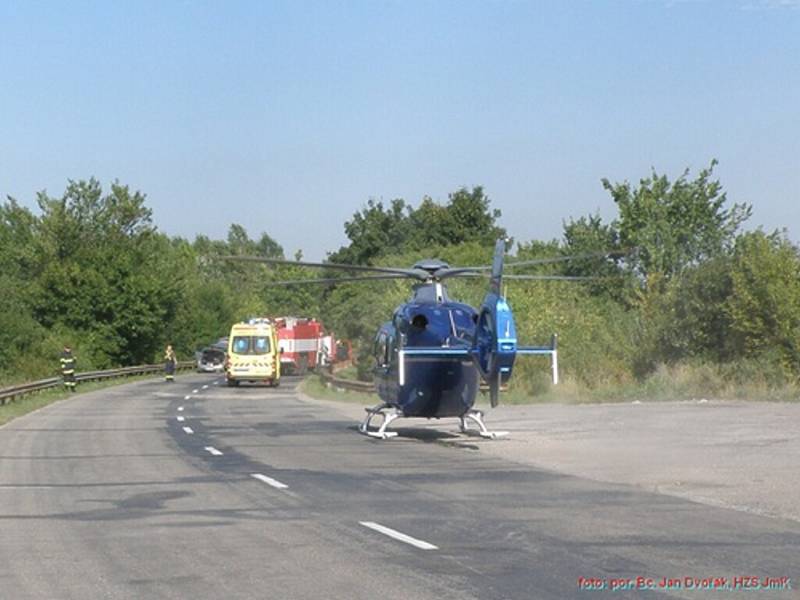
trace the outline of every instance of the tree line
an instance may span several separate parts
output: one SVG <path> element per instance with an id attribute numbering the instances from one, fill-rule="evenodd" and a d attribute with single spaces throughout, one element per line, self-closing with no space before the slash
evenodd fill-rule
<path id="1" fill-rule="evenodd" d="M 800 254 L 784 233 L 743 228 L 751 216 L 751 206 L 729 203 L 712 163 L 693 177 L 688 170 L 673 179 L 653 171 L 637 183 L 601 181 L 617 212 L 609 222 L 594 214 L 565 220 L 560 239 L 516 241 L 510 261 L 529 258 L 579 256 L 584 258 L 520 269 L 515 272 L 594 277 L 584 282 L 505 282 L 522 342 L 539 344 L 558 332 L 562 367 L 567 379 L 587 388 L 642 382 L 661 369 L 682 365 L 692 367 L 700 379 L 744 383 L 754 378 L 768 386 L 795 385 L 800 375 Z M 61 345 L 72 343 L 81 370 L 156 361 L 169 341 L 183 357 L 227 332 L 232 322 L 254 315 L 301 314 L 320 318 L 339 335 L 353 340 L 361 356 L 361 374 L 368 377 L 368 355 L 375 330 L 410 293 L 408 281 L 287 287 L 269 285 L 278 280 L 336 276 L 336 272 L 315 273 L 295 265 L 274 267 L 221 260 L 226 255 L 255 255 L 285 259 L 284 250 L 266 232 L 252 240 L 242 226 L 233 224 L 224 240 L 173 238 L 157 230 L 143 194 L 115 181 L 106 192 L 97 180 L 70 182 L 60 198 L 38 193 L 36 214 L 9 197 L 0 209 L 0 379 L 6 383 L 53 374 Z M 500 215 L 481 187 L 456 189 L 443 204 L 426 197 L 415 207 L 400 199 L 385 203 L 371 200 L 343 226 L 349 242 L 329 255 L 329 261 L 358 265 L 409 265 L 423 257 L 438 257 L 456 265 L 489 264 L 495 239 L 515 234 L 498 226 Z M 519 362 L 518 387 L 534 394 L 545 385 L 547 365 L 529 360 Z M 485 289 L 479 281 L 453 280 L 450 295 L 478 304 Z"/>

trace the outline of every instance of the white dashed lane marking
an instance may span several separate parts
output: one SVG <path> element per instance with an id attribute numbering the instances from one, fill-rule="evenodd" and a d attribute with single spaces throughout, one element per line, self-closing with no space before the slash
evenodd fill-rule
<path id="1" fill-rule="evenodd" d="M 204 390 L 208 389 L 209 386 L 207 385 L 203 385 L 202 388 Z"/>
<path id="2" fill-rule="evenodd" d="M 182 416 L 178 416 L 177 419 L 178 422 L 184 422 L 185 418 Z"/>
<path id="3" fill-rule="evenodd" d="M 184 432 L 188 434 L 193 434 L 194 432 L 191 427 L 185 426 L 184 425 L 183 430 Z"/>
<path id="4" fill-rule="evenodd" d="M 269 485 L 278 489 L 287 489 L 288 485 L 285 484 L 274 479 L 259 473 L 251 474 L 251 478 L 252 477 Z"/>
<path id="5" fill-rule="evenodd" d="M 182 412 L 184 411 L 184 407 L 183 406 L 179 406 L 177 410 L 179 411 L 177 412 Z"/>
<path id="6" fill-rule="evenodd" d="M 205 449 L 206 451 L 215 456 L 222 456 L 223 454 L 224 453 L 217 449 L 212 446 L 206 446 Z"/>
<path id="7" fill-rule="evenodd" d="M 184 400 L 190 400 L 191 396 L 190 395 L 186 395 L 184 398 Z"/>
<path id="8" fill-rule="evenodd" d="M 199 393 L 199 389 L 196 389 L 192 390 L 192 393 L 195 394 Z"/>
<path id="9" fill-rule="evenodd" d="M 436 550 L 438 547 L 425 541 L 417 539 L 395 530 L 374 522 L 358 522 L 363 526 L 383 534 L 394 539 L 398 540 L 423 550 Z"/>

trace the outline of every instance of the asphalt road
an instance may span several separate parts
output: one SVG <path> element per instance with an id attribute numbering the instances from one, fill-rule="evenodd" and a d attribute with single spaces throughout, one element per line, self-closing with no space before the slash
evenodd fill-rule
<path id="1" fill-rule="evenodd" d="M 605 483 L 521 464 L 481 451 L 482 446 L 443 444 L 436 430 L 404 426 L 402 438 L 383 442 L 357 435 L 356 423 L 331 407 L 302 400 L 287 379 L 281 388 L 223 388 L 214 376 L 180 376 L 174 385 L 152 380 L 80 395 L 16 420 L 0 430 L 0 598 L 194 598 L 403 598 L 662 598 L 800 598 L 800 523 L 706 505 L 625 485 Z M 639 578 L 652 579 L 653 590 L 632 589 L 610 590 L 613 581 Z M 605 590 L 580 589 L 579 578 L 596 580 Z M 698 589 L 709 578 L 725 585 L 725 589 Z M 674 580 L 668 588 L 658 587 L 662 577 Z"/>

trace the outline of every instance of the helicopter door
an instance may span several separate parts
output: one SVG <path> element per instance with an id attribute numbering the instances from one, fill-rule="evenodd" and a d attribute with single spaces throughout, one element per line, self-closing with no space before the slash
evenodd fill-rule
<path id="1" fill-rule="evenodd" d="M 380 331 L 376 338 L 374 346 L 375 368 L 374 366 L 375 381 L 379 397 L 384 398 L 388 393 L 388 388 L 390 385 L 390 347 L 391 339 L 386 331 Z"/>
<path id="2" fill-rule="evenodd" d="M 380 332 L 375 340 L 375 346 L 373 350 L 375 357 L 375 368 L 382 368 L 386 367 L 386 333 Z"/>
<path id="3" fill-rule="evenodd" d="M 385 332 L 381 331 L 376 339 L 374 347 L 374 355 L 376 362 L 376 369 L 385 370 L 389 368 L 389 337 Z"/>

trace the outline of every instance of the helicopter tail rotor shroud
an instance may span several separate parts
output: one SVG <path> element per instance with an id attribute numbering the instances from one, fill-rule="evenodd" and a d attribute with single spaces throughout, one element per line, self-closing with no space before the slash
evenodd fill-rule
<path id="1" fill-rule="evenodd" d="M 480 373 L 489 386 L 490 400 L 492 407 L 498 406 L 500 388 L 511 376 L 517 351 L 517 343 L 516 330 L 512 312 L 505 299 L 491 291 L 485 298 L 481 307 L 476 328 L 473 350 Z"/>
<path id="2" fill-rule="evenodd" d="M 473 343 L 473 353 L 481 375 L 488 385 L 491 406 L 496 407 L 499 401 L 500 388 L 510 379 L 517 354 L 530 355 L 539 355 L 548 354 L 552 357 L 554 385 L 558 383 L 557 360 L 557 339 L 554 334 L 550 347 L 521 347 L 517 345 L 517 334 L 512 310 L 505 298 L 501 295 L 505 249 L 505 240 L 499 239 L 496 244 L 493 263 L 492 263 L 490 288 L 481 305 Z"/>

